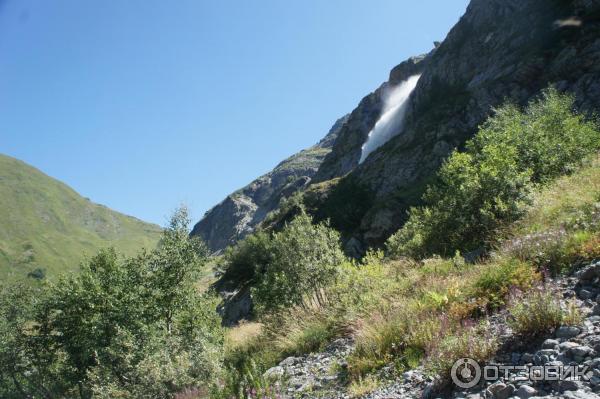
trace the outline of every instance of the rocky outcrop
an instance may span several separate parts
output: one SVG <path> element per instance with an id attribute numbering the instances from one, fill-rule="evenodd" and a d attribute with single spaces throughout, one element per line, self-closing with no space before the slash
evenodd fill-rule
<path id="1" fill-rule="evenodd" d="M 600 0 L 559 1 L 555 0 L 473 0 L 464 15 L 440 45 L 417 64 L 422 74 L 411 100 L 402 131 L 358 165 L 360 149 L 369 131 L 379 116 L 381 101 L 377 99 L 380 89 L 365 98 L 353 112 L 340 134 L 333 149 L 321 166 L 316 179 L 325 180 L 351 172 L 349 177 L 370 188 L 377 199 L 371 209 L 361 218 L 361 238 L 369 244 L 379 244 L 403 223 L 408 207 L 418 202 L 427 181 L 454 148 L 460 148 L 495 107 L 507 101 L 524 104 L 550 84 L 574 94 L 580 110 L 597 111 L 600 107 Z M 405 77 L 402 64 L 392 71 L 388 85 Z"/>
<path id="2" fill-rule="evenodd" d="M 336 140 L 339 132 L 347 120 L 347 115 L 337 120 L 326 136 L 316 145 L 300 152 L 283 161 L 270 172 L 260 177 L 245 187 L 230 195 L 223 201 L 207 212 L 202 219 L 193 228 L 191 235 L 201 237 L 213 252 L 217 252 L 232 244 L 252 232 L 256 226 L 262 222 L 268 213 L 275 209 L 279 204 L 280 200 L 307 186 L 318 169 L 325 156 L 329 153 Z"/>
<path id="3" fill-rule="evenodd" d="M 391 70 L 389 79 L 373 92 L 363 98 L 359 104 L 348 117 L 347 121 L 340 130 L 335 144 L 331 153 L 327 155 L 313 181 L 319 182 L 343 176 L 354 169 L 358 165 L 361 154 L 361 148 L 367 138 L 369 133 L 379 118 L 382 111 L 384 94 L 387 88 L 395 86 L 411 76 L 421 73 L 427 62 L 427 55 L 422 55 L 406 60 Z"/>

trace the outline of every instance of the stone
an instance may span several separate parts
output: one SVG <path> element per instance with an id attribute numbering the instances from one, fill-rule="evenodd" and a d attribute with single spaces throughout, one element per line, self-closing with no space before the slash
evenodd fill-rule
<path id="1" fill-rule="evenodd" d="M 560 388 L 561 392 L 572 391 L 576 391 L 582 388 L 583 384 L 579 381 L 571 380 L 562 380 L 564 381 L 560 381 Z"/>
<path id="2" fill-rule="evenodd" d="M 562 338 L 567 339 L 572 338 L 576 336 L 581 332 L 579 328 L 574 326 L 561 326 L 556 330 L 555 334 L 557 338 Z"/>
<path id="3" fill-rule="evenodd" d="M 591 299 L 594 297 L 594 293 L 585 289 L 583 289 L 579 291 L 579 297 L 584 300 Z"/>
<path id="4" fill-rule="evenodd" d="M 281 377 L 285 374 L 285 369 L 280 366 L 276 366 L 269 369 L 264 373 L 264 377 L 272 379 L 275 379 Z"/>
<path id="5" fill-rule="evenodd" d="M 544 365 L 550 361 L 550 357 L 548 355 L 539 353 L 536 353 L 533 360 L 534 364 L 540 366 L 540 365 Z"/>
<path id="6" fill-rule="evenodd" d="M 303 359 L 300 358 L 292 357 L 288 357 L 279 363 L 280 366 L 289 367 L 294 365 L 298 363 Z"/>
<path id="7" fill-rule="evenodd" d="M 572 349 L 576 348 L 576 347 L 580 346 L 579 344 L 574 342 L 568 341 L 564 342 L 559 345 L 559 350 L 561 351 L 568 352 Z"/>
<path id="8" fill-rule="evenodd" d="M 598 399 L 598 395 L 594 394 L 595 393 L 590 393 L 579 390 L 573 390 L 571 391 L 567 391 L 563 393 L 562 397 L 566 399 Z"/>
<path id="9" fill-rule="evenodd" d="M 537 390 L 534 388 L 528 385 L 521 385 L 514 394 L 521 399 L 527 399 L 537 394 Z"/>
<path id="10" fill-rule="evenodd" d="M 579 279 L 586 282 L 591 281 L 600 276 L 600 263 L 596 263 L 589 266 L 581 270 L 578 274 Z"/>
<path id="11" fill-rule="evenodd" d="M 593 353 L 593 349 L 587 346 L 578 346 L 570 349 L 569 352 L 573 357 L 578 358 L 584 358 L 591 355 Z"/>
<path id="12" fill-rule="evenodd" d="M 515 390 L 515 386 L 512 384 L 507 384 L 506 387 L 498 391 L 496 395 L 496 399 L 507 399 L 512 396 Z"/>
<path id="13" fill-rule="evenodd" d="M 533 354 L 527 353 L 526 353 L 521 356 L 521 361 L 526 364 L 531 363 L 533 362 L 533 358 L 534 358 Z"/>
<path id="14" fill-rule="evenodd" d="M 558 341 L 554 339 L 546 339 L 542 344 L 542 349 L 558 349 L 559 345 L 559 341 Z"/>

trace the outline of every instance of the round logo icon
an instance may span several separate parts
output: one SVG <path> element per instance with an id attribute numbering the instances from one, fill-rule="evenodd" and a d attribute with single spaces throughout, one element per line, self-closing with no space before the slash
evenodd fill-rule
<path id="1" fill-rule="evenodd" d="M 454 384 L 461 388 L 466 389 L 471 388 L 478 384 L 481 378 L 482 373 L 479 364 L 475 360 L 468 358 L 463 358 L 456 361 L 453 365 L 451 371 L 451 377 Z"/>

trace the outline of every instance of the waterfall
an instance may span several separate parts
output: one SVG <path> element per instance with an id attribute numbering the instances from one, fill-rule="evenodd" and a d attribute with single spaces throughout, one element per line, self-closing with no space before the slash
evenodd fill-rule
<path id="1" fill-rule="evenodd" d="M 362 147 L 361 157 L 359 163 L 363 162 L 369 154 L 384 144 L 394 136 L 400 132 L 406 111 L 409 97 L 418 82 L 420 75 L 413 75 L 395 87 L 390 89 L 386 94 L 381 115 L 373 128 L 369 133 L 366 141 Z"/>

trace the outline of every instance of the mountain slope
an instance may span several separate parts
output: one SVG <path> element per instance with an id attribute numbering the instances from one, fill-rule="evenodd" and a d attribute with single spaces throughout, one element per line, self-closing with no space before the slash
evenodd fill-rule
<path id="1" fill-rule="evenodd" d="M 377 92 L 367 97 L 351 115 L 359 117 L 353 130 L 349 121 L 341 131 L 333 149 L 323 163 L 314 181 L 323 181 L 348 174 L 344 181 L 369 190 L 374 200 L 356 222 L 359 228 L 345 233 L 371 245 L 379 245 L 405 221 L 407 208 L 418 203 L 424 188 L 441 163 L 454 148 L 460 148 L 496 106 L 508 101 L 523 105 L 547 86 L 554 85 L 560 90 L 574 93 L 579 110 L 596 112 L 600 107 L 600 0 L 563 0 L 472 0 L 465 14 L 449 33 L 445 40 L 419 63 L 421 77 L 411 97 L 404 124 L 392 139 L 373 153 L 359 166 L 361 148 L 377 119 L 371 116 L 380 113 L 381 101 L 377 101 Z M 394 80 L 403 79 L 415 72 L 410 70 Z M 392 79 L 385 84 L 395 84 Z"/>
<path id="2" fill-rule="evenodd" d="M 335 142 L 338 133 L 349 117 L 345 116 L 336 121 L 326 136 L 317 144 L 294 155 L 283 161 L 270 172 L 258 178 L 245 187 L 228 196 L 225 200 L 207 212 L 202 219 L 195 226 L 191 234 L 201 237 L 208 245 L 211 250 L 216 252 L 244 237 L 253 231 L 255 227 L 263 221 L 269 212 L 277 208 L 282 198 L 287 197 L 307 186 Z"/>
<path id="3" fill-rule="evenodd" d="M 476 131 L 478 126 L 492 113 L 494 108 L 508 101 L 523 105 L 550 85 L 575 95 L 577 108 L 584 112 L 596 112 L 600 107 L 600 0 L 472 0 L 465 13 L 442 42 L 426 55 L 410 58 L 392 69 L 389 79 L 362 100 L 338 129 L 337 138 L 308 183 L 303 183 L 296 189 L 320 192 L 317 201 L 306 205 L 318 219 L 330 219 L 334 227 L 340 229 L 346 242 L 357 248 L 380 245 L 404 223 L 409 207 L 419 204 L 423 191 L 445 158 L 456 148 L 460 148 Z M 255 226 L 254 214 L 260 221 L 264 216 L 252 199 L 263 185 L 253 183 L 209 212 L 196 231 L 210 242 L 213 236 L 228 236 L 217 245 L 223 247 L 248 234 L 247 226 Z M 381 117 L 387 92 L 415 74 L 421 76 L 408 101 L 404 122 L 392 135 L 392 139 L 371 153 L 360 165 L 361 150 L 370 132 Z M 231 215 L 240 223 L 232 230 Z M 266 209 L 271 210 L 277 202 L 271 202 Z"/>
<path id="4" fill-rule="evenodd" d="M 31 273 L 39 277 L 42 270 L 49 277 L 55 276 L 58 272 L 76 269 L 84 255 L 91 255 L 103 247 L 113 246 L 124 253 L 133 254 L 142 247 L 151 248 L 157 243 L 160 233 L 159 227 L 119 213 L 85 199 L 67 186 L 19 160 L 0 154 L 0 280 L 24 276 Z"/>

